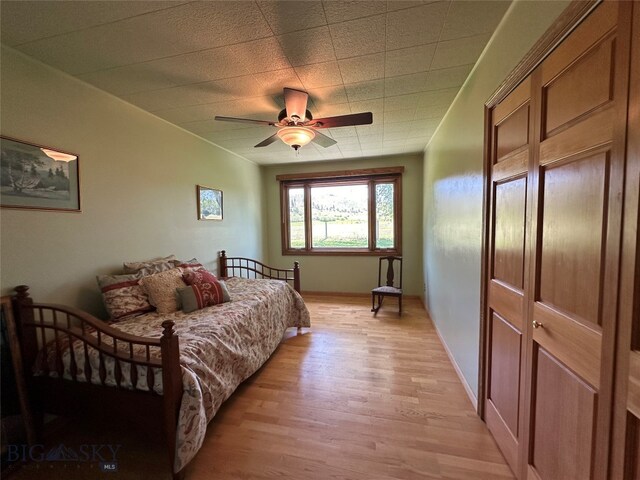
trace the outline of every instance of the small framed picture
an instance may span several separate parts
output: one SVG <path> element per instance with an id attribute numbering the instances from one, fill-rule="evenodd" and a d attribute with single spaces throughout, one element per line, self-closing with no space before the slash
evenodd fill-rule
<path id="1" fill-rule="evenodd" d="M 223 220 L 223 191 L 205 186 L 197 185 L 197 190 L 198 220 Z"/>
<path id="2" fill-rule="evenodd" d="M 14 139 L 0 136 L 0 206 L 7 208 L 12 208 L 80 212 L 79 177 L 79 162 L 78 155 L 62 151 L 58 149 L 29 143 Z"/>

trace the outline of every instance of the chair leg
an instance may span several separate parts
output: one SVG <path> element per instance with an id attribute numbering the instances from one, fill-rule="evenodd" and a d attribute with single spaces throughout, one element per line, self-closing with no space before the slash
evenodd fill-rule
<path id="1" fill-rule="evenodd" d="M 375 294 L 372 294 L 372 307 L 371 311 L 374 312 L 374 315 L 377 314 L 383 303 L 384 296 L 382 295 L 377 295 L 378 301 L 377 305 L 376 307 L 375 300 Z"/>

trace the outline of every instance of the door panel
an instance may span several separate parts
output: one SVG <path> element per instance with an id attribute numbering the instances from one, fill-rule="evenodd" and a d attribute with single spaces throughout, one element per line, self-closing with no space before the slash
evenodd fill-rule
<path id="1" fill-rule="evenodd" d="M 517 438 L 518 434 L 518 423 L 519 401 L 518 390 L 512 386 L 519 385 L 520 377 L 521 333 L 510 324 L 494 312 L 491 319 L 491 334 L 493 347 L 491 354 L 491 377 L 492 381 L 489 387 L 488 397 L 491 401 L 512 435 Z"/>
<path id="2" fill-rule="evenodd" d="M 618 2 L 612 1 L 604 2 L 588 16 L 584 20 L 569 36 L 562 41 L 561 45 L 557 48 L 546 58 L 541 66 L 542 84 L 546 86 L 552 83 L 553 79 L 566 70 L 589 51 L 604 38 L 610 38 L 609 34 L 615 29 L 618 21 Z M 588 71 L 587 77 L 594 77 L 595 71 Z M 601 67 L 596 65 L 596 69 Z M 605 69 L 609 67 L 605 64 Z"/>
<path id="3" fill-rule="evenodd" d="M 485 283 L 484 405 L 486 422 L 517 478 L 532 480 L 640 480 L 640 161 L 640 3 L 612 1 L 591 3 L 592 9 L 573 30 L 548 38 L 536 45 L 529 54 L 543 61 L 530 68 L 526 58 L 516 71 L 530 70 L 524 81 L 501 101 L 490 99 L 486 125 L 487 185 Z M 500 98 L 513 81 L 508 79 L 493 99 Z M 573 1 L 568 11 L 581 3 Z"/>
<path id="4" fill-rule="evenodd" d="M 523 390 L 524 359 L 522 333 L 524 328 L 525 250 L 527 203 L 527 169 L 530 158 L 529 143 L 531 126 L 529 101 L 531 84 L 526 80 L 492 110 L 494 121 L 492 126 L 493 138 L 491 152 L 492 160 L 491 175 L 492 195 L 490 247 L 490 256 L 487 281 L 488 285 L 487 317 L 489 321 L 486 352 L 487 368 L 485 402 L 487 424 L 512 469 L 517 472 L 519 441 L 522 417 L 520 404 Z"/>
<path id="5" fill-rule="evenodd" d="M 606 225 L 606 213 L 608 189 L 607 181 L 609 172 L 607 154 L 601 153 L 571 162 L 549 165 L 541 171 L 542 220 L 540 227 L 541 234 L 540 273 L 540 301 L 591 323 L 601 325 L 600 308 L 602 267 L 603 235 Z"/>
<path id="6" fill-rule="evenodd" d="M 548 84 L 544 90 L 543 102 L 546 108 L 546 122 L 545 135 L 557 128 L 611 100 L 613 93 L 612 83 L 613 59 L 613 39 L 598 44 L 578 59 Z"/>
<path id="7" fill-rule="evenodd" d="M 498 161 L 508 154 L 528 144 L 529 138 L 528 134 L 529 124 L 529 106 L 526 104 L 519 108 L 497 126 L 495 135 L 496 141 L 496 157 Z"/>
<path id="8" fill-rule="evenodd" d="M 523 177 L 497 184 L 495 188 L 495 222 L 494 245 L 494 278 L 521 290 L 523 285 L 525 226 L 526 178 Z"/>
<path id="9" fill-rule="evenodd" d="M 629 93 L 626 111 L 621 108 L 620 113 L 627 125 L 627 136 L 622 143 L 626 148 L 623 233 L 620 265 L 619 316 L 616 364 L 616 384 L 614 410 L 614 422 L 612 434 L 612 479 L 640 480 L 640 238 L 638 233 L 640 226 L 640 4 L 636 2 L 625 2 L 621 18 L 629 19 L 629 24 L 622 23 L 621 28 L 629 28 L 631 41 L 627 55 L 630 60 Z M 615 77 L 624 86 L 623 77 Z"/>
<path id="10" fill-rule="evenodd" d="M 540 348 L 537 353 L 537 360 L 534 365 L 536 373 L 535 382 L 536 400 L 533 427 L 535 434 L 532 452 L 532 466 L 536 474 L 542 479 L 583 480 L 591 478 L 592 452 L 594 442 L 596 395 L 594 390 L 544 349 Z M 580 415 L 567 415 L 571 411 L 580 413 Z"/>
<path id="11" fill-rule="evenodd" d="M 532 205 L 531 284 L 533 296 L 528 306 L 531 320 L 530 334 L 526 336 L 530 367 L 527 373 L 528 396 L 525 411 L 528 433 L 524 448 L 528 466 L 527 477 L 545 480 L 604 480 L 609 446 L 610 402 L 612 387 L 611 374 L 604 376 L 600 372 L 613 370 L 612 356 L 605 353 L 605 335 L 611 338 L 615 328 L 616 263 L 620 236 L 614 227 L 620 216 L 620 169 L 615 170 L 613 153 L 615 102 L 618 97 L 612 86 L 617 45 L 616 14 L 618 6 L 616 2 L 604 2 L 533 72 L 532 88 L 538 113 L 534 150 L 537 154 L 529 172 Z"/>

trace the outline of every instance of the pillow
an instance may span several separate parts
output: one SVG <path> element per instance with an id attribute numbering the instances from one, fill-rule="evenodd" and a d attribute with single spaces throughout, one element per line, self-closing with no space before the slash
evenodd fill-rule
<path id="1" fill-rule="evenodd" d="M 179 262 L 173 254 L 166 257 L 153 259 L 144 261 L 132 262 L 123 262 L 124 273 L 140 273 L 143 275 L 149 275 L 175 268 Z"/>
<path id="2" fill-rule="evenodd" d="M 104 303 L 111 320 L 117 320 L 130 315 L 146 313 L 155 310 L 150 303 L 147 294 L 139 283 L 140 275 L 136 274 L 129 275 L 101 275 L 97 276 L 97 281 L 102 293 Z"/>
<path id="3" fill-rule="evenodd" d="M 218 281 L 217 277 L 212 273 L 200 266 L 199 268 L 193 268 L 185 270 L 183 272 L 182 278 L 187 285 L 191 285 L 195 283 L 201 283 L 206 282 L 210 283 Z"/>
<path id="4" fill-rule="evenodd" d="M 177 260 L 175 266 L 183 269 L 183 272 L 187 272 L 196 270 L 203 269 L 203 265 L 195 258 L 193 258 L 190 260 L 182 262 Z"/>
<path id="5" fill-rule="evenodd" d="M 183 312 L 188 313 L 196 310 L 230 301 L 230 296 L 227 287 L 223 281 L 216 280 L 213 282 L 197 283 L 181 288 L 177 290 L 182 306 Z"/>
<path id="6" fill-rule="evenodd" d="M 140 278 L 140 283 L 148 295 L 151 305 L 155 306 L 159 314 L 165 314 L 174 312 L 179 309 L 178 299 L 176 294 L 176 290 L 185 286 L 182 276 L 182 269 L 178 268 L 173 269 Z"/>

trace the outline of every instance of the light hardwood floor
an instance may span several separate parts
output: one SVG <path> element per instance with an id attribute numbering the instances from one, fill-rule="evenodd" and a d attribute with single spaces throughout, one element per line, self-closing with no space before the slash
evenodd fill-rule
<path id="1" fill-rule="evenodd" d="M 312 328 L 299 335 L 292 329 L 271 360 L 228 401 L 209 428 L 203 449 L 207 454 L 197 456 L 187 471 L 187 479 L 289 478 L 294 479 L 352 479 L 356 480 L 441 478 L 446 479 L 488 479 L 513 478 L 485 425 L 477 416 L 421 304 L 416 300 L 405 300 L 404 315 L 399 319 L 395 302 L 389 298 L 375 319 L 370 312 L 370 298 L 306 296 L 306 301 L 312 317 Z"/>
<path id="2" fill-rule="evenodd" d="M 416 300 L 405 300 L 403 317 L 398 318 L 396 302 L 389 298 L 376 318 L 370 313 L 370 298 L 307 296 L 306 301 L 312 316 L 312 327 L 299 334 L 291 328 L 270 360 L 227 401 L 209 426 L 204 446 L 186 470 L 186 480 L 223 480 L 284 478 L 299 480 L 453 479 L 494 480 L 513 477 L 485 425 L 477 416 L 421 304 Z M 118 474 L 105 474 L 82 467 L 82 471 L 39 468 L 22 469 L 15 478 L 163 478 L 166 472 L 160 444 L 134 432 L 105 433 L 102 429 L 100 440 L 122 443 Z M 77 431 L 62 438 L 67 442 L 96 439 L 96 434 Z"/>

